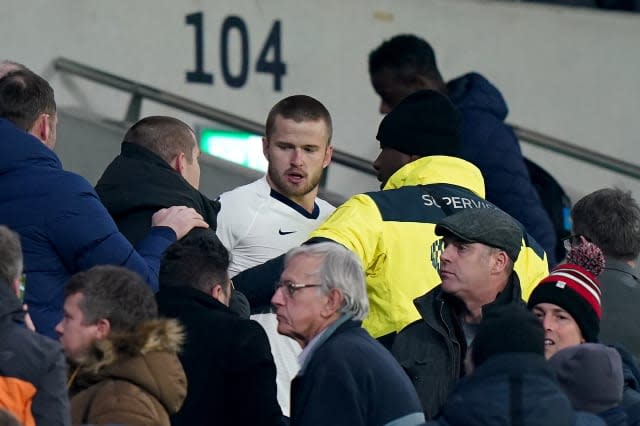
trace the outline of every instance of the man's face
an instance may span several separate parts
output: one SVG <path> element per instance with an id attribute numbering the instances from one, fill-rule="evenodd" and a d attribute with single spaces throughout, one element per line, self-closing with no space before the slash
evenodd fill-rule
<path id="1" fill-rule="evenodd" d="M 377 174 L 377 178 L 381 183 L 381 189 L 385 186 L 390 177 L 398 170 L 413 160 L 412 156 L 409 155 L 392 148 L 382 148 L 380 153 L 373 163 L 373 166 Z"/>
<path id="2" fill-rule="evenodd" d="M 60 336 L 60 341 L 68 358 L 72 360 L 77 360 L 87 352 L 93 342 L 98 339 L 98 328 L 97 324 L 84 324 L 84 315 L 80 307 L 80 305 L 84 297 L 82 293 L 76 293 L 67 297 L 64 304 L 63 318 L 57 325 L 55 329 L 56 333 Z"/>
<path id="3" fill-rule="evenodd" d="M 263 151 L 266 158 L 269 163 L 267 177 L 272 188 L 296 202 L 302 199 L 306 195 L 312 192 L 314 199 L 323 170 L 331 162 L 332 148 L 328 143 L 329 134 L 324 120 L 296 122 L 277 115 L 272 134 L 263 139 Z"/>
<path id="4" fill-rule="evenodd" d="M 560 350 L 586 342 L 585 341 L 577 323 L 569 313 L 557 305 L 549 303 L 539 303 L 533 307 L 532 312 L 539 318 L 543 325 L 545 332 L 545 358 L 548 359 L 554 354 Z"/>
<path id="5" fill-rule="evenodd" d="M 200 172 L 199 159 L 201 152 L 200 150 L 194 134 L 192 136 L 194 143 L 191 160 L 185 159 L 185 165 L 183 173 L 183 176 L 188 183 L 196 189 L 199 189 L 200 177 Z"/>
<path id="6" fill-rule="evenodd" d="M 327 321 L 322 314 L 327 302 L 327 296 L 322 294 L 318 287 L 311 287 L 299 288 L 290 294 L 286 286 L 287 283 L 302 284 L 319 284 L 317 272 L 321 265 L 323 258 L 301 254 L 291 259 L 287 265 L 281 276 L 280 282 L 286 284 L 277 288 L 271 302 L 276 310 L 278 325 L 278 333 L 291 337 L 301 342 L 305 345 L 322 330 Z"/>
<path id="7" fill-rule="evenodd" d="M 400 78 L 397 71 L 388 67 L 384 67 L 370 76 L 372 85 L 375 91 L 379 96 L 381 100 L 379 110 L 380 114 L 388 114 L 398 103 L 411 94 L 426 87 L 417 82 L 413 83 L 407 83 Z"/>
<path id="8" fill-rule="evenodd" d="M 450 236 L 444 236 L 444 250 L 441 255 L 440 262 L 440 269 L 439 273 L 442 283 L 442 290 L 446 293 L 452 294 L 462 300 L 473 299 L 475 295 L 486 289 L 486 284 L 490 276 L 491 266 L 491 249 L 487 246 L 480 243 L 473 243 L 465 242 Z"/>

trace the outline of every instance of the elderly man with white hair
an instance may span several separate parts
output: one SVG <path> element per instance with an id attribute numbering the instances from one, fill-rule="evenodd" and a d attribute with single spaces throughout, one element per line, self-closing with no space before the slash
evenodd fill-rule
<path id="1" fill-rule="evenodd" d="M 285 267 L 271 302 L 276 310 L 279 333 L 295 339 L 304 348 L 299 358 L 301 369 L 292 382 L 291 399 L 291 425 L 423 425 L 424 417 L 420 403 L 412 384 L 400 366 L 386 349 L 361 328 L 361 321 L 367 315 L 369 306 L 362 267 L 357 257 L 350 251 L 336 243 L 326 242 L 298 247 L 289 251 L 285 258 Z"/>

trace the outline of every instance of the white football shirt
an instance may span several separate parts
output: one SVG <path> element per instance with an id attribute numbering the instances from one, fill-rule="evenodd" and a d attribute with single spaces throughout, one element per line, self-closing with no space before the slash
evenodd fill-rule
<path id="1" fill-rule="evenodd" d="M 265 262 L 282 254 L 306 241 L 310 233 L 314 230 L 332 213 L 335 208 L 323 200 L 316 198 L 314 210 L 310 213 L 294 202 L 271 188 L 265 176 L 251 183 L 221 194 L 219 198 L 221 209 L 217 218 L 217 235 L 232 255 L 229 271 L 231 277 L 247 269 Z M 277 383 L 278 401 L 284 414 L 289 416 L 290 406 L 290 383 L 299 370 L 298 357 L 301 351 L 300 347 L 293 339 L 277 334 L 277 319 L 273 313 L 251 315 L 265 330 L 268 337 L 277 370 Z"/>

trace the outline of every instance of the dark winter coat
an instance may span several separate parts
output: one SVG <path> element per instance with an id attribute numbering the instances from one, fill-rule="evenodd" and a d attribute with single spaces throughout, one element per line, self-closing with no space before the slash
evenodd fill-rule
<path id="1" fill-rule="evenodd" d="M 174 206 L 185 206 L 193 208 L 201 214 L 212 230 L 216 230 L 216 218 L 221 206 L 218 202 L 209 199 L 192 186 L 163 159 L 151 151 L 139 145 L 123 142 L 121 148 L 121 152 L 109 165 L 96 185 L 96 190 L 101 200 L 115 221 L 120 231 L 134 244 L 145 236 L 151 226 L 151 219 L 154 213 L 163 208 Z"/>
<path id="2" fill-rule="evenodd" d="M 443 407 L 442 416 L 427 425 L 434 426 L 603 426 L 603 421 L 594 415 L 574 412 L 569 400 L 557 383 L 553 374 L 542 355 L 527 353 L 506 353 L 492 357 L 474 371 L 472 375 L 460 381 Z"/>
<path id="3" fill-rule="evenodd" d="M 134 248 L 120 232 L 90 184 L 81 176 L 62 170 L 62 165 L 56 154 L 35 137 L 17 128 L 9 121 L 0 118 L 0 218 L 1 222 L 20 234 L 27 280 L 25 301 L 29 306 L 30 314 L 38 332 L 57 338 L 53 328 L 61 319 L 64 300 L 63 290 L 65 284 L 74 273 L 102 264 L 120 265 L 137 272 L 156 290 L 160 257 L 165 248 L 176 240 L 175 232 L 168 227 L 156 227 Z"/>
<path id="4" fill-rule="evenodd" d="M 33 418 L 38 426 L 61 426 L 70 425 L 69 404 L 66 384 L 67 368 L 62 348 L 58 342 L 28 330 L 22 322 L 24 315 L 20 301 L 12 292 L 9 284 L 0 279 L 0 378 L 14 384 L 13 395 L 18 401 L 31 402 L 31 410 L 26 415 Z M 17 413 L 12 413 L 26 424 L 25 419 Z M 32 394 L 32 398 L 26 396 Z"/>
<path id="5" fill-rule="evenodd" d="M 133 245 L 145 236 L 151 227 L 151 219 L 154 213 L 163 208 L 174 206 L 187 206 L 195 209 L 209 225 L 209 229 L 215 232 L 217 223 L 217 215 L 220 209 L 220 202 L 209 199 L 192 186 L 160 157 L 148 149 L 132 143 L 122 142 L 121 154 L 112 161 L 98 181 L 96 191 L 122 233 Z M 231 301 L 232 310 L 245 318 L 249 317 L 250 308 L 245 296 L 239 292 L 234 292 Z M 190 233 L 202 232 L 202 228 L 194 228 Z"/>
<path id="6" fill-rule="evenodd" d="M 628 417 L 626 412 L 622 406 L 616 406 L 598 414 L 598 418 L 599 416 L 605 422 L 607 426 L 629 426 Z"/>
<path id="7" fill-rule="evenodd" d="M 276 370 L 267 336 L 259 324 L 251 320 L 239 318 L 225 306 L 206 293 L 190 287 L 170 287 L 164 285 L 157 295 L 159 310 L 164 316 L 176 318 L 185 326 L 186 341 L 180 356 L 188 381 L 187 398 L 181 410 L 172 417 L 172 425 L 281 425 L 282 417 L 276 394 Z"/>
<path id="8" fill-rule="evenodd" d="M 640 426 L 640 369 L 637 364 L 636 360 L 632 354 L 623 348 L 614 346 L 620 355 L 623 363 L 624 386 L 623 391 L 623 398 L 621 404 L 627 415 L 627 421 L 630 426 Z"/>
<path id="9" fill-rule="evenodd" d="M 359 321 L 350 320 L 348 316 L 344 316 L 330 326 L 315 344 L 298 374 L 292 382 L 291 419 L 291 426 L 356 426 L 365 425 L 372 426 L 392 424 L 396 426 L 421 425 L 424 421 L 419 400 L 408 378 L 388 351 L 362 328 Z"/>
<path id="10" fill-rule="evenodd" d="M 547 253 L 550 266 L 555 265 L 555 257 L 556 237 L 552 222 L 546 212 L 536 191 L 531 182 L 521 151 L 518 140 L 513 131 L 504 121 L 508 113 L 508 108 L 499 90 L 480 74 L 470 73 L 450 81 L 447 86 L 449 96 L 462 115 L 462 146 L 461 157 L 477 166 L 481 171 L 485 181 L 486 193 L 485 198 L 521 222 L 529 233 L 534 237 Z"/>

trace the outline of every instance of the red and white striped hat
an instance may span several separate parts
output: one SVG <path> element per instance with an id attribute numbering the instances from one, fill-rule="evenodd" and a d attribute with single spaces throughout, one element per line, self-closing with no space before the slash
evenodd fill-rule
<path id="1" fill-rule="evenodd" d="M 581 266 L 567 263 L 556 266 L 548 277 L 544 278 L 533 291 L 528 302 L 529 309 L 540 303 L 549 303 L 557 305 L 569 313 L 577 323 L 585 340 L 589 342 L 598 342 L 599 324 L 602 316 L 600 284 L 596 276 Z"/>

